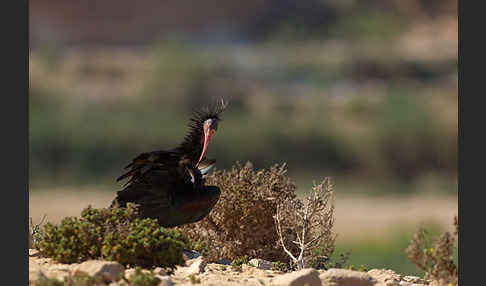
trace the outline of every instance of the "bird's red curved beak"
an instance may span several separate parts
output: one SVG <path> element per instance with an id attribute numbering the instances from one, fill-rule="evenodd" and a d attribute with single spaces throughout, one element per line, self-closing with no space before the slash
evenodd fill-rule
<path id="1" fill-rule="evenodd" d="M 205 153 L 213 135 L 215 134 L 216 130 L 210 128 L 209 124 L 204 124 L 203 130 L 204 130 L 203 149 L 201 153 L 200 157 L 195 167 L 197 168 L 201 161 Z"/>

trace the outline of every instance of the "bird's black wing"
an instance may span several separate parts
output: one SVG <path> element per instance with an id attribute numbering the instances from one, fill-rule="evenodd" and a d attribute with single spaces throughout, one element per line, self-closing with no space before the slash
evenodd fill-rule
<path id="1" fill-rule="evenodd" d="M 117 182 L 130 177 L 130 178 L 125 184 L 125 186 L 135 182 L 143 181 L 143 180 L 150 171 L 155 170 L 168 170 L 177 166 L 178 157 L 176 153 L 172 151 L 165 151 L 156 151 L 143 153 L 138 156 L 129 164 L 124 168 L 129 170 L 116 179 Z"/>
<path id="2" fill-rule="evenodd" d="M 111 202 L 111 207 L 126 207 L 127 203 L 134 203 L 138 208 L 142 216 L 163 219 L 170 212 L 174 210 L 176 202 L 176 197 L 194 192 L 194 188 L 202 188 L 202 176 L 198 169 L 192 169 L 184 167 L 165 169 L 156 168 L 146 171 L 143 175 L 143 179 L 136 180 L 125 186 L 123 190 L 117 192 L 117 197 Z"/>
<path id="3" fill-rule="evenodd" d="M 162 207 L 170 204 L 172 189 L 177 187 L 177 183 L 174 180 L 174 176 L 167 170 L 152 170 L 145 172 L 143 180 L 133 181 L 121 190 L 117 192 L 117 197 L 112 201 L 112 206 L 126 207 L 126 203 L 133 203 L 140 206 L 144 206 L 151 205 L 155 203 Z"/>
<path id="4" fill-rule="evenodd" d="M 184 192 L 192 190 L 195 185 L 201 183 L 195 181 L 195 175 L 193 168 L 188 159 L 181 159 L 177 152 L 172 150 L 168 151 L 155 151 L 147 153 L 143 153 L 136 157 L 125 169 L 130 169 L 125 173 L 116 179 L 118 181 L 129 178 L 124 185 L 124 189 L 118 192 L 116 199 L 124 205 L 128 202 L 148 204 L 149 203 L 155 203 L 159 200 L 165 200 L 172 196 L 177 192 Z M 197 178 L 201 176 L 200 173 L 196 175 Z"/>

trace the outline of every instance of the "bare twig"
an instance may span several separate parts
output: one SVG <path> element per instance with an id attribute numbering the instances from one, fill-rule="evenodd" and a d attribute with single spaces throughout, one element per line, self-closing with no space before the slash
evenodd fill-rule
<path id="1" fill-rule="evenodd" d="M 285 246 L 284 240 L 283 240 L 281 227 L 280 216 L 280 206 L 277 206 L 277 209 L 276 214 L 274 217 L 274 218 L 276 221 L 275 226 L 276 224 L 276 230 L 283 248 L 286 253 L 290 256 L 293 261 L 297 261 L 297 259 L 293 255 Z"/>
<path id="2" fill-rule="evenodd" d="M 40 222 L 38 224 L 34 224 L 31 216 L 30 219 L 30 223 L 29 244 L 29 248 L 32 248 L 34 243 L 34 241 L 36 238 L 36 233 L 37 235 L 40 231 L 40 227 L 44 221 L 47 215 L 44 215 Z"/>
<path id="3" fill-rule="evenodd" d="M 311 251 L 319 247 L 327 247 L 332 252 L 335 236 L 331 230 L 334 221 L 333 214 L 334 210 L 332 186 L 328 177 L 323 182 L 314 186 L 303 204 L 295 205 L 285 205 L 284 207 L 288 210 L 288 214 L 293 217 L 293 225 L 288 227 L 295 235 L 296 239 L 291 241 L 298 247 L 298 255 L 294 255 L 285 245 L 284 237 L 281 224 L 282 206 L 277 206 L 277 211 L 274 217 L 276 228 L 280 243 L 284 251 L 291 259 L 298 269 L 305 268 L 308 260 L 314 258 Z M 326 254 L 328 257 L 331 253 Z"/>

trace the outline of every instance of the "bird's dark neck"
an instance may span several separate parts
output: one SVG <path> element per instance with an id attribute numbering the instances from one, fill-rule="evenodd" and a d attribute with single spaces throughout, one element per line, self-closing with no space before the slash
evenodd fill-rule
<path id="1" fill-rule="evenodd" d="M 200 156 L 202 151 L 202 147 L 201 140 L 202 132 L 190 132 L 184 139 L 184 140 L 176 149 L 179 154 L 183 157 L 190 159 L 193 164 L 196 164 Z"/>

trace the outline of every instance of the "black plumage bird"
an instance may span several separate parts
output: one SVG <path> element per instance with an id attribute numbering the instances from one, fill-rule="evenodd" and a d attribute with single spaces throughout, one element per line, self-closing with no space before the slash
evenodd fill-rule
<path id="1" fill-rule="evenodd" d="M 208 160 L 204 156 L 208 146 L 218 127 L 221 112 L 227 107 L 222 100 L 221 105 L 194 110 L 189 125 L 189 131 L 180 145 L 174 149 L 155 151 L 140 154 L 130 164 L 125 167 L 128 171 L 116 179 L 117 181 L 128 179 L 123 190 L 117 192 L 117 196 L 112 202 L 111 207 L 126 207 L 126 203 L 135 203 L 138 207 L 141 218 L 157 218 L 160 225 L 166 227 L 171 227 L 198 221 L 207 216 L 218 200 L 221 192 L 217 186 L 206 186 L 204 177 L 213 166 L 216 160 Z"/>

